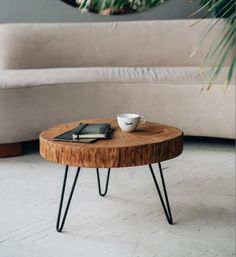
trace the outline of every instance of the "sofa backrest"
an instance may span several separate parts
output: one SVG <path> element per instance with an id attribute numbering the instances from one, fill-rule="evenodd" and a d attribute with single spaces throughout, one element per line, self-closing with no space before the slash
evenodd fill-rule
<path id="1" fill-rule="evenodd" d="M 88 23 L 26 24 L 0 24 L 0 69 L 18 69 L 68 67 L 115 66 L 138 66 L 142 67 L 163 66 L 196 66 L 201 65 L 212 41 L 214 39 L 219 28 L 214 29 L 208 38 L 204 42 L 198 52 L 191 59 L 190 55 L 194 46 L 198 41 L 201 33 L 210 20 L 204 20 L 196 25 L 192 26 L 196 20 L 164 20 L 160 21 L 117 22 L 99 23 Z"/>

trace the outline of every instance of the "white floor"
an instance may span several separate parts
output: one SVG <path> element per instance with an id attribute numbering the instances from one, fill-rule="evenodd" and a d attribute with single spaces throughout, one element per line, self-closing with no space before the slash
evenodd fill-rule
<path id="1" fill-rule="evenodd" d="M 112 170 L 109 191 L 107 197 L 103 198 L 98 196 L 97 184 L 95 170 L 89 169 L 82 169 L 63 233 L 56 232 L 55 226 L 62 181 L 64 173 L 64 167 L 45 161 L 34 150 L 21 157 L 0 159 L 0 257 L 7 257 L 134 257 L 208 257 L 212 256 L 225 257 L 234 256 L 235 252 L 234 216 L 235 192 L 235 160 L 233 143 L 217 141 L 188 141 L 185 145 L 184 153 L 180 157 L 163 163 L 164 173 L 175 225 L 171 226 L 167 224 L 150 172 L 146 166 Z M 102 171 L 102 181 L 104 182 L 104 171 Z M 74 172 L 70 173 L 70 182 Z"/>

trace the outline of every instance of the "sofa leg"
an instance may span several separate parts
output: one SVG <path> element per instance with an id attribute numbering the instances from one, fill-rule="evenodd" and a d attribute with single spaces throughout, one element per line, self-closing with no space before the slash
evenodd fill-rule
<path id="1" fill-rule="evenodd" d="M 18 156 L 23 154 L 22 148 L 22 144 L 21 142 L 19 143 L 14 143 L 4 144 L 0 144 L 0 158 L 3 157 L 9 157 Z"/>

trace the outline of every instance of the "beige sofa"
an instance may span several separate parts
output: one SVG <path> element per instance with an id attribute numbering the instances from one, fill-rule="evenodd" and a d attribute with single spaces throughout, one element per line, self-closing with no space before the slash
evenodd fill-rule
<path id="1" fill-rule="evenodd" d="M 55 124 L 87 118 L 103 117 L 111 117 L 124 112 L 132 112 L 142 114 L 149 120 L 172 125 L 182 128 L 186 135 L 231 138 L 235 137 L 235 88 L 232 84 L 226 90 L 224 84 L 226 67 L 210 91 L 200 91 L 206 82 L 206 70 L 199 71 L 205 55 L 216 32 L 214 31 L 195 56 L 191 59 L 190 54 L 194 44 L 198 41 L 200 33 L 208 21 L 204 21 L 195 26 L 191 26 L 194 20 L 174 20 L 172 21 L 158 21 L 78 24 L 0 24 L 0 144 L 19 142 L 36 139 L 41 131 Z"/>

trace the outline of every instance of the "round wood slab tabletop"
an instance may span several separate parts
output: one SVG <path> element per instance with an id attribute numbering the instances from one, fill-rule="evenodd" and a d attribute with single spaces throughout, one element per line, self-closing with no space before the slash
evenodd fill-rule
<path id="1" fill-rule="evenodd" d="M 58 125 L 43 131 L 40 135 L 40 153 L 43 158 L 60 164 L 78 167 L 97 168 L 127 167 L 132 166 L 136 166 L 156 163 L 171 159 L 181 154 L 183 147 L 183 132 L 177 128 L 152 122 L 148 122 L 139 125 L 135 131 L 130 133 L 124 132 L 119 128 L 115 119 L 95 119 L 93 120 L 84 120 Z M 93 143 L 64 142 L 58 141 L 54 141 L 53 138 L 63 133 L 76 127 L 81 123 L 103 123 L 105 122 L 111 123 L 112 128 L 114 128 L 113 137 L 110 139 L 100 139 Z"/>

